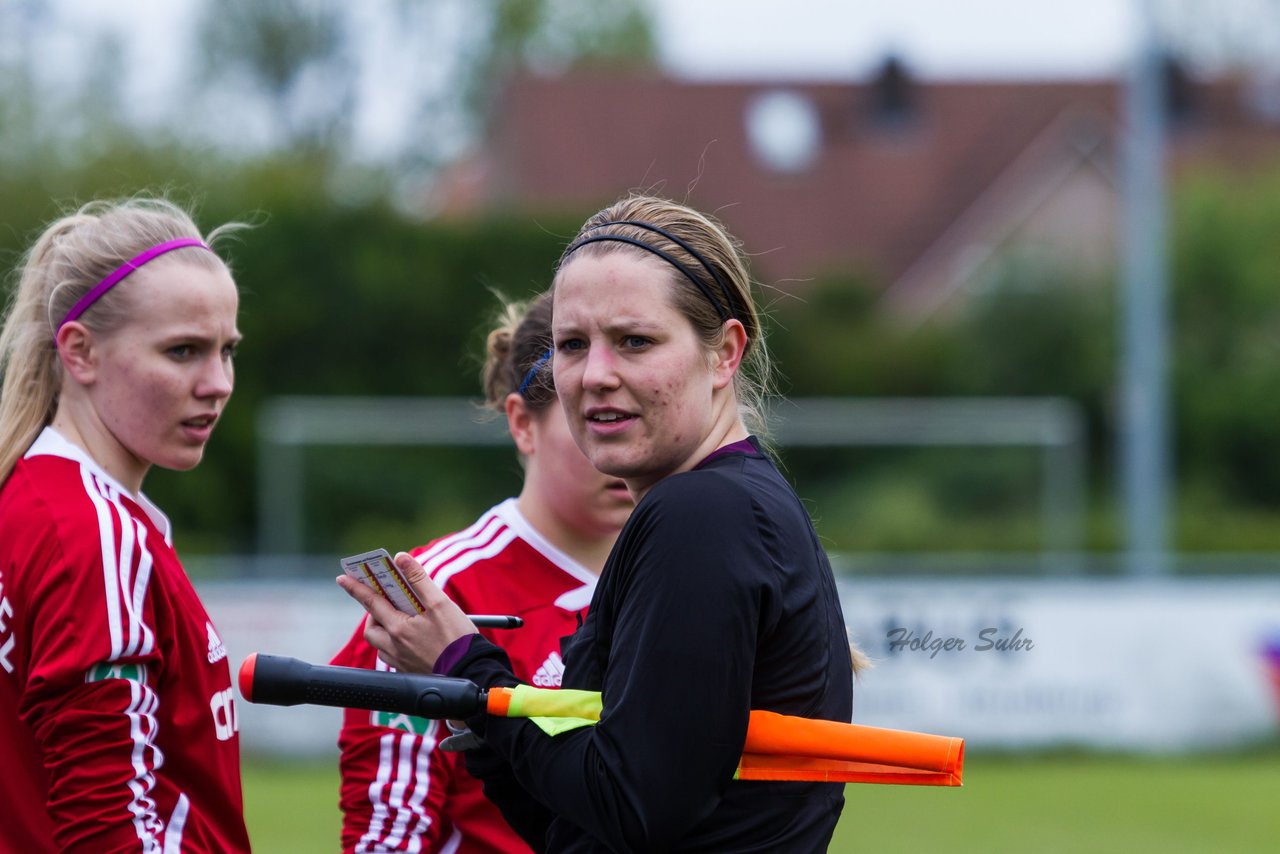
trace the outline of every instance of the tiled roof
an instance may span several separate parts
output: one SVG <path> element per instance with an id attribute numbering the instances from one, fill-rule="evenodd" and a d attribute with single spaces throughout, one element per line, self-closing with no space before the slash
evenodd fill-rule
<path id="1" fill-rule="evenodd" d="M 1124 92 L 1118 81 L 910 81 L 897 65 L 877 82 L 689 82 L 656 75 L 579 74 L 550 78 L 526 75 L 512 80 L 495 108 L 487 143 L 443 180 L 439 205 L 445 215 L 460 216 L 486 209 L 588 214 L 632 189 L 651 189 L 719 214 L 753 254 L 756 278 L 786 288 L 831 268 L 864 273 L 888 290 L 965 223 L 981 216 L 1008 217 L 997 201 L 1017 209 L 1019 193 L 1043 192 L 1053 174 L 1086 157 L 1100 171 L 1114 174 Z M 1188 112 L 1172 125 L 1170 159 L 1176 165 L 1207 159 L 1227 165 L 1254 164 L 1280 156 L 1280 125 L 1251 107 L 1246 84 L 1224 80 L 1191 89 Z M 786 91 L 816 119 L 818 145 L 807 165 L 792 172 L 769 167 L 754 147 L 745 116 L 762 95 Z"/>

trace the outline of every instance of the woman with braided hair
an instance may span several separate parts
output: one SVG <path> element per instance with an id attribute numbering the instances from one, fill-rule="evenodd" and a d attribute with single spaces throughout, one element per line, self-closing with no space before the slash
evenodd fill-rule
<path id="1" fill-rule="evenodd" d="M 414 558 L 446 594 L 468 612 L 519 615 L 524 625 L 516 631 L 481 630 L 490 638 L 504 643 L 516 677 L 540 687 L 560 687 L 562 671 L 560 640 L 575 631 L 591 599 L 601 567 L 633 504 L 624 482 L 596 471 L 575 444 L 555 393 L 550 367 L 550 294 L 525 303 L 508 304 L 488 337 L 483 379 L 486 408 L 505 417 L 524 472 L 520 494 L 486 511 L 473 525 L 411 551 Z M 448 733 L 439 722 L 348 708 L 339 740 L 344 851 L 447 851 L 453 854 L 513 854 L 530 850 L 485 797 L 479 782 L 466 771 L 460 753 L 441 750 L 438 745 Z M 331 664 L 376 669 L 388 667 L 364 638 L 363 621 Z"/>

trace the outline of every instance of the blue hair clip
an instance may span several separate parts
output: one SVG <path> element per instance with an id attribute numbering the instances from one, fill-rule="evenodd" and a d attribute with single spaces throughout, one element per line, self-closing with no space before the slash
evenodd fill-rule
<path id="1" fill-rule="evenodd" d="M 552 357 L 553 353 L 553 348 L 550 346 L 530 368 L 519 385 L 517 393 L 523 397 L 528 387 L 539 372 Z"/>

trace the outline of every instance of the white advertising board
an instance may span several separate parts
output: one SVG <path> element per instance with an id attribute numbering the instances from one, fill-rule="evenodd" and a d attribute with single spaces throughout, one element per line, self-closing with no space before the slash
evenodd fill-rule
<path id="1" fill-rule="evenodd" d="M 876 662 L 855 687 L 855 722 L 965 737 L 969 745 L 1018 747 L 1071 745 L 1148 750 L 1213 748 L 1263 738 L 1276 731 L 1280 708 L 1275 686 L 1276 663 L 1268 661 L 1267 646 L 1280 643 L 1280 582 L 984 581 L 861 581 L 845 578 L 841 583 L 846 620 L 856 641 Z"/>
<path id="2" fill-rule="evenodd" d="M 273 582 L 241 581 L 197 584 L 197 589 L 226 646 L 235 679 L 242 661 L 253 652 L 294 657 L 316 664 L 327 664 L 336 652 L 344 646 L 363 616 L 363 609 L 349 598 L 331 578 L 317 581 Z M 342 709 L 308 705 L 285 707 L 245 703 L 237 685 L 236 696 L 242 746 L 244 753 L 302 756 L 337 755 L 337 739 L 342 717 Z"/>
<path id="3" fill-rule="evenodd" d="M 973 747 L 1048 747 L 1073 745 L 1103 749 L 1184 750 L 1244 744 L 1276 732 L 1280 716 L 1280 581 L 1150 582 L 1108 581 L 884 581 L 841 577 L 841 595 L 851 635 L 876 663 L 855 685 L 855 722 L 962 737 Z M 347 640 L 363 612 L 327 578 L 318 581 L 202 583 L 198 589 L 227 647 L 234 670 L 251 651 L 290 656 L 325 664 Z M 275 707 L 244 703 L 237 694 L 244 751 L 305 756 L 335 754 L 341 710 L 313 706 Z M 1276 658 L 1267 662 L 1267 644 Z"/>

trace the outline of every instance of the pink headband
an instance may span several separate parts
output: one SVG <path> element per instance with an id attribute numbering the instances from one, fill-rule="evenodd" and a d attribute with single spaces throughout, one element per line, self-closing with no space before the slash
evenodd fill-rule
<path id="1" fill-rule="evenodd" d="M 67 323 L 77 319 L 90 307 L 109 290 L 134 271 L 159 256 L 180 248 L 189 247 L 199 247 L 211 252 L 210 247 L 197 238 L 180 238 L 159 244 L 130 259 L 116 269 L 76 302 L 58 326 L 59 330 Z"/>

